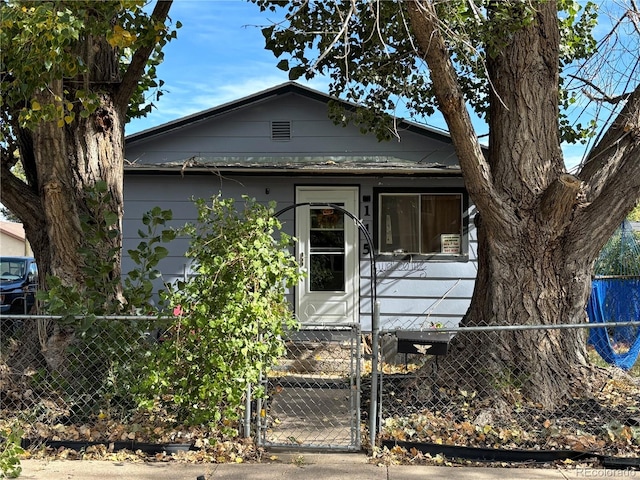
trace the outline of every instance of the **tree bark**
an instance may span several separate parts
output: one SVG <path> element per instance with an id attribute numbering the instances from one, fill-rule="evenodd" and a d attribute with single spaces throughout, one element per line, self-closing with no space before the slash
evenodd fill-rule
<path id="1" fill-rule="evenodd" d="M 577 264 L 567 264 L 562 247 L 552 248 L 537 240 L 539 236 L 537 229 L 524 232 L 503 244 L 490 239 L 481 220 L 478 230 L 478 249 L 481 253 L 476 284 L 470 307 L 460 326 L 465 327 L 485 326 L 542 325 L 581 323 L 585 321 L 584 304 L 588 298 L 590 281 L 590 264 L 588 258 Z M 579 395 L 587 385 L 585 381 L 587 371 L 586 340 L 585 331 L 576 329 L 524 330 L 460 333 L 454 340 L 448 354 L 441 363 L 439 382 L 444 385 L 456 385 L 482 395 L 495 395 L 497 386 L 506 393 L 516 389 L 529 401 L 552 408 L 573 395 Z"/>
<path id="2" fill-rule="evenodd" d="M 70 122 L 40 122 L 30 132 L 19 127 L 17 110 L 6 117 L 15 123 L 16 143 L 2 150 L 2 201 L 22 221 L 40 271 L 40 288 L 47 289 L 46 279 L 50 275 L 58 277 L 64 285 L 83 288 L 87 280 L 81 248 L 87 247 L 92 250 L 92 261 L 112 264 L 110 279 L 119 279 L 121 272 L 121 227 L 123 204 L 124 127 L 130 100 L 144 71 L 148 60 L 155 47 L 151 40 L 135 51 L 126 71 L 121 73 L 121 51 L 107 41 L 105 31 L 101 36 L 87 30 L 72 47 L 87 69 L 74 78 L 66 78 L 52 81 L 29 101 L 36 100 L 42 105 L 55 104 L 75 104 L 75 118 Z M 64 368 L 64 354 L 74 330 L 45 321 L 40 332 L 26 332 L 40 338 L 41 353 L 50 369 L 59 371 Z M 82 227 L 83 222 L 96 223 L 103 219 L 106 210 L 119 218 L 118 235 L 109 235 L 99 241 L 88 239 Z M 110 313 L 117 312 L 122 305 L 121 286 L 119 282 L 101 282 L 106 291 L 100 292 Z M 83 116 L 75 95 L 81 89 L 97 95 L 98 107 Z M 158 1 L 151 16 L 151 25 L 164 24 L 172 1 Z M 107 188 L 106 202 L 98 206 L 89 197 L 91 189 L 99 182 L 106 182 Z M 26 183 L 17 178 L 9 169 L 18 160 L 22 161 L 27 179 Z M 15 156 L 14 147 L 19 149 L 20 157 Z M 135 32 L 141 36 L 150 32 Z"/>
<path id="3" fill-rule="evenodd" d="M 468 191 L 478 210 L 478 273 L 470 307 L 460 326 L 491 326 L 578 324 L 586 321 L 585 307 L 590 291 L 592 265 L 600 249 L 620 222 L 598 205 L 620 206 L 622 212 L 630 210 L 639 197 L 637 116 L 640 108 L 632 107 L 617 124 L 620 133 L 598 151 L 607 158 L 596 160 L 609 167 L 607 172 L 592 166 L 585 168 L 585 180 L 565 173 L 558 134 L 559 36 L 556 2 L 538 2 L 534 22 L 496 40 L 503 43 L 496 53 L 487 55 L 486 64 L 491 83 L 489 121 L 489 154 L 484 160 L 461 95 L 434 2 L 424 0 L 408 3 L 409 16 L 419 52 L 428 64 L 433 89 L 455 145 Z M 585 331 L 578 329 L 539 329 L 460 333 L 453 341 L 449 353 L 440 363 L 438 382 L 490 395 L 515 388 L 529 401 L 552 408 L 584 389 L 588 363 Z M 511 16 L 516 19 L 523 4 L 497 3 L 490 8 L 512 8 Z M 627 149 L 619 151 L 623 126 L 636 134 L 623 136 Z M 589 236 L 588 225 L 597 222 L 599 238 Z M 619 191 L 611 187 L 617 184 L 624 187 Z"/>

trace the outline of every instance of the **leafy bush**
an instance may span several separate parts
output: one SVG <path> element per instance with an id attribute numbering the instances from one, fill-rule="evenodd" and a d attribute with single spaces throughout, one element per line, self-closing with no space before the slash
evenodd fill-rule
<path id="1" fill-rule="evenodd" d="M 24 452 L 21 446 L 21 440 L 23 432 L 18 428 L 12 428 L 6 432 L 3 432 L 8 436 L 5 438 L 0 437 L 0 478 L 16 478 L 20 476 L 22 469 L 20 462 L 20 455 Z"/>
<path id="2" fill-rule="evenodd" d="M 112 401 L 125 405 L 135 405 L 130 393 L 139 372 L 133 367 L 144 354 L 144 339 L 157 321 L 124 321 L 100 319 L 99 316 L 140 314 L 153 316 L 161 305 L 154 304 L 154 281 L 160 277 L 159 262 L 169 254 L 163 244 L 174 239 L 176 231 L 164 227 L 172 217 L 171 211 L 156 207 L 143 215 L 142 222 L 145 227 L 137 231 L 141 241 L 136 248 L 128 252 L 136 267 L 123 278 L 113 275 L 114 263 L 118 261 L 119 253 L 112 241 L 118 234 L 119 217 L 109 211 L 107 205 L 108 191 L 106 183 L 98 182 L 93 189 L 87 192 L 87 202 L 91 204 L 93 210 L 103 212 L 96 218 L 82 218 L 83 244 L 79 252 L 85 283 L 66 285 L 59 277 L 47 276 L 48 289 L 37 294 L 47 314 L 62 316 L 60 320 L 51 323 L 46 328 L 55 332 L 61 331 L 71 341 L 61 349 L 56 366 L 42 372 L 33 382 L 56 387 L 68 393 L 65 398 L 69 405 L 79 404 L 82 392 L 102 401 L 80 406 L 80 421 L 100 409 L 110 410 Z"/>
<path id="3" fill-rule="evenodd" d="M 209 202 L 197 199 L 198 219 L 196 224 L 186 224 L 180 233 L 192 239 L 187 254 L 192 260 L 191 270 L 195 273 L 189 279 L 176 283 L 167 294 L 167 298 L 176 308 L 175 320 L 165 333 L 164 338 L 151 353 L 144 366 L 145 378 L 139 390 L 143 404 L 150 408 L 154 406 L 152 399 L 163 404 L 181 421 L 192 424 L 217 423 L 222 419 L 238 418 L 248 383 L 257 384 L 260 376 L 284 351 L 282 335 L 285 328 L 294 328 L 296 323 L 285 296 L 287 289 L 297 283 L 300 275 L 298 265 L 288 250 L 293 239 L 279 230 L 281 225 L 273 215 L 273 204 L 267 207 L 245 197 L 245 209 L 241 212 L 236 211 L 233 200 L 221 199 L 218 195 Z"/>

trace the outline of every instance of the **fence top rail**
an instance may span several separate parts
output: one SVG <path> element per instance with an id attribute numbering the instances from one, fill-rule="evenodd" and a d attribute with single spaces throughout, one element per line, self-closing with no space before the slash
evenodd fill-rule
<path id="1" fill-rule="evenodd" d="M 469 327 L 446 327 L 415 329 L 396 328 L 380 331 L 381 334 L 394 334 L 399 331 L 410 331 L 446 333 L 495 331 L 542 330 L 593 328 L 620 327 L 640 327 L 640 320 L 633 320 L 629 321 L 603 322 L 593 322 L 573 324 L 525 325 L 488 325 Z M 142 315 L 108 315 L 94 317 L 99 320 L 111 320 L 144 321 L 164 319 L 166 320 L 175 318 L 171 315 L 162 316 Z M 360 328 L 358 323 L 352 324 L 301 324 L 298 331 L 311 330 L 330 330 L 343 331 Z M 1 314 L 0 318 L 6 318 L 26 320 L 59 320 L 65 317 L 58 315 L 33 315 Z M 80 314 L 75 316 L 82 317 Z"/>
<path id="2" fill-rule="evenodd" d="M 98 320 L 131 321 L 144 321 L 169 320 L 177 318 L 170 314 L 165 315 L 98 315 L 92 316 Z M 324 324 L 300 324 L 298 330 L 289 330 L 293 332 L 300 331 L 314 330 L 331 331 L 348 331 L 361 328 L 359 323 L 339 324 L 332 324 L 326 323 Z M 1 314 L 0 318 L 22 320 L 60 320 L 67 317 L 59 315 L 35 315 L 13 314 Z M 84 315 L 73 315 L 78 318 L 82 318 Z"/>
<path id="3" fill-rule="evenodd" d="M 415 329 L 403 329 L 395 328 L 391 330 L 384 330 L 379 333 L 383 334 L 394 334 L 399 331 L 405 331 L 409 330 L 422 332 L 445 333 L 478 332 L 495 331 L 543 330 L 577 329 L 588 328 L 597 328 L 635 326 L 640 328 L 640 321 L 621 321 L 619 322 L 605 322 L 601 323 L 595 322 L 572 324 L 534 325 L 492 325 L 468 327 L 448 327 Z"/>
<path id="4" fill-rule="evenodd" d="M 158 315 L 153 316 L 151 315 L 125 315 L 121 316 L 113 315 L 104 315 L 106 316 L 95 315 L 93 317 L 99 320 L 111 320 L 144 321 L 164 319 L 171 319 L 175 317 L 171 315 L 166 315 L 162 316 Z M 35 315 L 13 314 L 1 314 L 0 318 L 7 318 L 23 320 L 60 320 L 67 317 L 59 315 Z M 80 318 L 84 317 L 84 315 L 74 315 L 74 317 Z"/>
<path id="5" fill-rule="evenodd" d="M 313 330 L 344 331 L 348 330 L 359 329 L 361 325 L 358 323 L 344 324 L 326 324 L 300 324 L 298 329 L 293 331 L 300 331 Z"/>
<path id="6" fill-rule="evenodd" d="M 640 280 L 640 275 L 597 275 L 593 277 L 593 280 L 611 279 L 632 280 Z"/>

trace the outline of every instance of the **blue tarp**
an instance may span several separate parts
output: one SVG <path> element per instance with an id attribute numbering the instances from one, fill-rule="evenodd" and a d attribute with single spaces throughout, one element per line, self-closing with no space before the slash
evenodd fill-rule
<path id="1" fill-rule="evenodd" d="M 587 308 L 587 312 L 590 322 L 599 323 L 640 321 L 640 277 L 606 277 L 593 279 L 592 291 Z M 636 326 L 622 326 L 611 328 L 590 328 L 589 341 L 605 361 L 626 370 L 631 369 L 637 360 L 640 353 L 640 328 Z M 615 347 L 628 347 L 629 350 L 620 354 Z"/>

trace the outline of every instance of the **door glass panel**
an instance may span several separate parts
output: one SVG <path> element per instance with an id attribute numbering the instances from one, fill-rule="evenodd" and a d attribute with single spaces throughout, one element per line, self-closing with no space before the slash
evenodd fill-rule
<path id="1" fill-rule="evenodd" d="M 310 275 L 310 289 L 313 291 L 344 291 L 344 255 L 322 254 L 311 254 Z"/>
<path id="2" fill-rule="evenodd" d="M 310 233 L 310 245 L 312 249 L 318 249 L 336 251 L 340 252 L 344 250 L 344 231 L 322 231 L 312 230 Z"/>
<path id="3" fill-rule="evenodd" d="M 312 207 L 310 211 L 310 231 L 309 236 L 310 256 L 309 283 L 311 291 L 345 291 L 345 247 L 344 214 L 334 209 L 326 207 Z"/>

